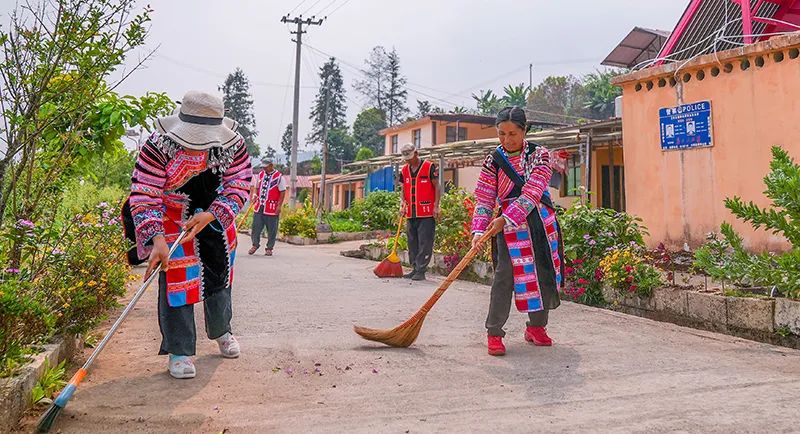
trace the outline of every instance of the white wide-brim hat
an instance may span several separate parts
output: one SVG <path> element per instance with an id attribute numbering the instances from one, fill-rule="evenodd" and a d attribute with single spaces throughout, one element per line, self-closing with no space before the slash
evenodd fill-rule
<path id="1" fill-rule="evenodd" d="M 188 91 L 184 97 L 177 112 L 172 115 L 156 119 L 155 126 L 158 132 L 186 148 L 196 150 L 206 150 L 213 147 L 229 148 L 243 139 L 236 131 L 238 127 L 238 122 L 224 116 L 224 107 L 222 99 L 214 95 L 198 91 Z"/>

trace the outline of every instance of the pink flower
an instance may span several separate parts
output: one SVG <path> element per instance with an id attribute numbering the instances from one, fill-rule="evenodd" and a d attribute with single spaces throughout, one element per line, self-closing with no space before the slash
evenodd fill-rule
<path id="1" fill-rule="evenodd" d="M 575 268 L 568 266 L 566 267 L 565 268 L 565 274 L 568 276 L 570 276 L 574 274 L 575 272 Z"/>
<path id="2" fill-rule="evenodd" d="M 32 221 L 23 219 L 21 219 L 16 222 L 18 228 L 24 228 L 31 229 L 35 227 L 35 225 Z"/>
<path id="3" fill-rule="evenodd" d="M 585 285 L 589 283 L 586 279 L 582 278 L 579 278 L 577 282 L 577 283 L 581 285 Z"/>
<path id="4" fill-rule="evenodd" d="M 15 268 L 9 268 L 5 269 L 5 272 L 11 274 L 17 274 L 21 271 L 19 269 Z"/>

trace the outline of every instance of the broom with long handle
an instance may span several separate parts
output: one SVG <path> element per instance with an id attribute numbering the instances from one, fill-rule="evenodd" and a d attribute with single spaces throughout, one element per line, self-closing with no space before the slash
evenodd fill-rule
<path id="1" fill-rule="evenodd" d="M 83 365 L 73 376 L 39 421 L 37 428 L 37 432 L 41 433 L 49 431 L 57 417 L 67 404 L 81 382 L 87 374 L 90 367 L 131 311 L 153 281 L 158 276 L 160 269 L 156 269 L 147 278 L 138 290 L 136 291 L 131 300 L 103 338 L 97 345 L 88 359 Z M 184 230 L 179 235 L 169 250 L 168 259 L 174 253 L 188 232 Z"/>
<path id="2" fill-rule="evenodd" d="M 499 232 L 503 228 L 492 228 L 481 236 L 478 241 L 459 262 L 424 305 L 410 318 L 399 326 L 389 330 L 373 329 L 354 325 L 354 331 L 365 339 L 382 343 L 394 347 L 408 347 L 416 340 L 427 314 L 452 283 L 463 271 L 479 252 L 486 241 Z"/>
<path id="3" fill-rule="evenodd" d="M 401 261 L 397 253 L 397 248 L 401 232 L 403 220 L 403 215 L 401 214 L 399 218 L 397 230 L 392 249 L 389 255 L 375 267 L 374 272 L 376 276 L 381 278 L 390 277 L 403 277 L 403 271 Z"/>
<path id="4" fill-rule="evenodd" d="M 238 223 L 237 222 L 236 227 L 237 229 L 241 227 L 241 226 L 245 221 L 253 209 L 252 203 L 246 211 L 242 216 Z"/>

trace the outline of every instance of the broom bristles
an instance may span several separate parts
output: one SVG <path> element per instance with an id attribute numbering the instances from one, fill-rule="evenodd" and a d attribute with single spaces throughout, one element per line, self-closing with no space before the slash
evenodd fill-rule
<path id="1" fill-rule="evenodd" d="M 399 258 L 393 251 L 391 254 L 377 265 L 374 270 L 374 274 L 378 277 L 382 278 L 389 277 L 403 277 L 403 272 L 402 265 Z"/>
<path id="2" fill-rule="evenodd" d="M 45 433 L 49 432 L 58 416 L 63 408 L 57 404 L 53 403 L 44 415 L 40 419 L 37 426 L 36 433 Z"/>
<path id="3" fill-rule="evenodd" d="M 421 330 L 426 315 L 417 317 L 416 314 L 413 322 L 407 322 L 390 330 L 374 329 L 358 326 L 354 326 L 354 331 L 363 338 L 368 340 L 382 343 L 394 347 L 399 347 L 404 348 L 408 347 L 415 342 Z"/>

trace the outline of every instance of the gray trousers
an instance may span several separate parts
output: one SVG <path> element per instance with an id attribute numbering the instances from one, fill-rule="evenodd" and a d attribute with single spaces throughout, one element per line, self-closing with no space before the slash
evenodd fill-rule
<path id="1" fill-rule="evenodd" d="M 252 245 L 256 247 L 260 247 L 261 236 L 262 232 L 266 227 L 267 235 L 267 245 L 265 249 L 272 250 L 275 244 L 279 225 L 279 215 L 268 215 L 261 213 L 254 213 L 253 218 L 253 222 L 251 234 L 252 240 Z"/>
<path id="2" fill-rule="evenodd" d="M 507 245 L 504 237 L 500 235 L 495 238 L 496 242 L 497 263 L 495 265 L 494 276 L 490 294 L 490 305 L 485 325 L 489 336 L 505 336 L 504 326 L 509 318 L 514 292 L 513 270 Z M 542 327 L 547 326 L 549 313 L 549 303 L 545 297 L 546 291 L 542 290 L 544 310 L 536 312 L 529 312 L 527 326 Z"/>
<path id="3" fill-rule="evenodd" d="M 159 279 L 158 318 L 162 339 L 159 354 L 163 355 L 168 354 L 190 356 L 196 355 L 196 331 L 194 315 L 194 305 L 186 305 L 179 307 L 170 307 L 167 302 L 166 293 L 166 274 L 161 271 Z M 216 339 L 231 331 L 232 308 L 231 303 L 231 288 L 227 287 L 212 294 L 203 301 L 206 333 L 209 339 Z"/>
<path id="4" fill-rule="evenodd" d="M 425 273 L 432 257 L 435 234 L 435 230 L 436 222 L 434 218 L 409 218 L 407 221 L 407 235 L 409 254 L 409 260 L 415 272 L 416 271 Z"/>

